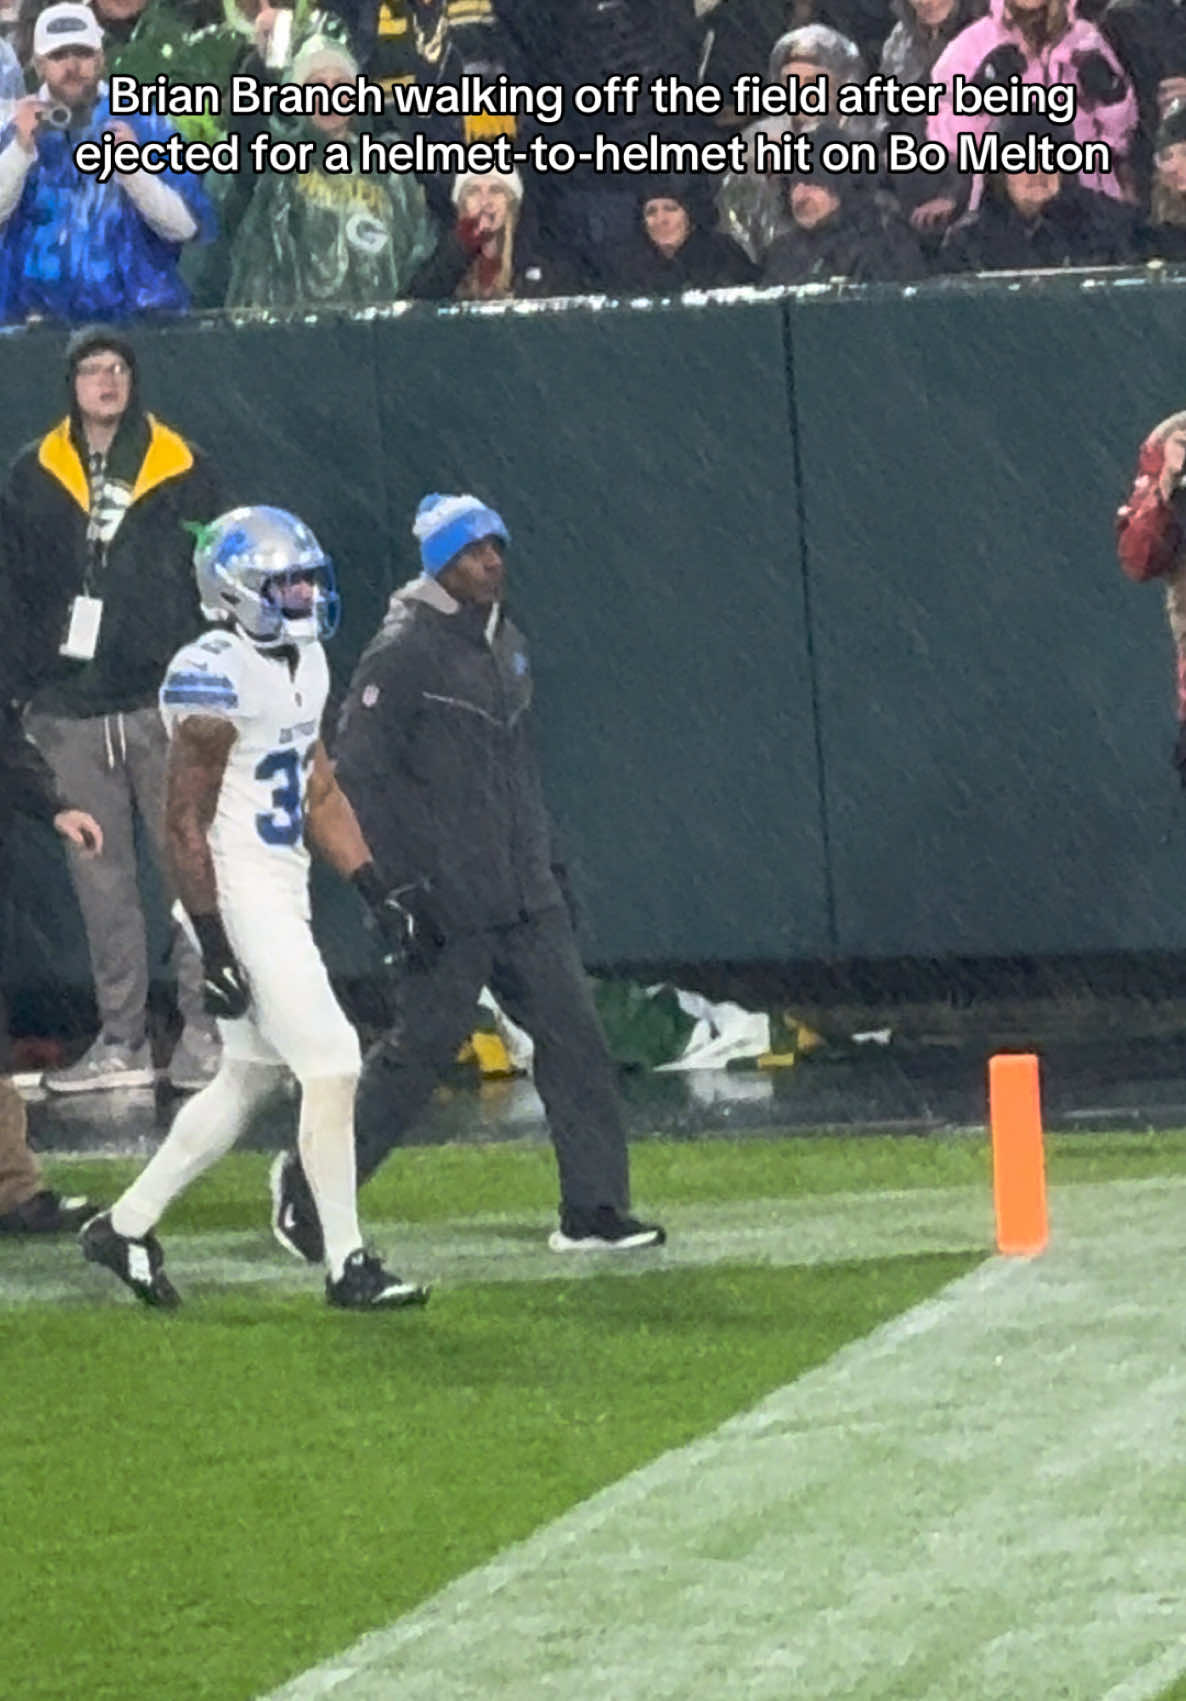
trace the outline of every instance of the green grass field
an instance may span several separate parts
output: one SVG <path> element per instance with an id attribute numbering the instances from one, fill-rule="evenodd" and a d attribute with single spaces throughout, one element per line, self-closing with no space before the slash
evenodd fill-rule
<path id="1" fill-rule="evenodd" d="M 634 1149 L 635 1204 L 669 1224 L 670 1247 L 634 1257 L 560 1259 L 545 1249 L 556 1189 L 551 1154 L 535 1146 L 419 1149 L 397 1155 L 364 1196 L 364 1215 L 392 1265 L 438 1284 L 427 1311 L 362 1318 L 328 1312 L 315 1275 L 286 1260 L 266 1234 L 266 1160 L 252 1154 L 228 1158 L 170 1215 L 161 1234 L 185 1305 L 176 1315 L 148 1314 L 68 1244 L 0 1245 L 0 1429 L 10 1564 L 0 1568 L 0 1692 L 11 1701 L 105 1701 L 145 1695 L 164 1701 L 251 1701 L 406 1615 L 621 1479 L 691 1443 L 779 1390 L 823 1388 L 837 1353 L 976 1271 L 991 1252 L 988 1155 L 981 1139 L 757 1139 L 736 1143 L 642 1143 Z M 1055 1224 L 1064 1191 L 1073 1244 L 1103 1245 L 1092 1224 L 1120 1183 L 1121 1217 L 1186 1174 L 1186 1135 L 1052 1138 L 1048 1160 Z M 348 1695 L 460 1697 L 472 1693 L 442 1669 L 369 1679 Z M 109 1199 L 137 1166 L 118 1159 L 56 1166 L 54 1184 Z M 716 1678 L 703 1693 L 764 1696 L 761 1684 Z M 535 1695 L 534 1681 L 508 1669 L 497 1695 Z M 887 1676 L 867 1694 L 921 1701 L 927 1690 L 896 1687 Z M 539 1694 L 627 1693 L 629 1687 L 551 1687 L 541 1672 Z M 950 1701 L 992 1701 L 963 1680 Z M 1132 1692 L 1133 1701 L 1186 1691 L 1163 1685 Z M 1104 1698 L 1107 1686 L 1043 1691 Z M 785 1695 L 833 1694 L 797 1681 Z M 739 1524 L 727 1540 L 749 1550 Z"/>

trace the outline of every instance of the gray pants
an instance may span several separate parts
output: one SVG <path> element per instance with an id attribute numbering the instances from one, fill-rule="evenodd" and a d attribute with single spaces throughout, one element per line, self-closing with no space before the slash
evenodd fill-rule
<path id="1" fill-rule="evenodd" d="M 164 822 L 167 738 L 158 710 L 154 707 L 119 715 L 74 719 L 29 713 L 25 727 L 53 770 L 59 789 L 69 805 L 92 814 L 104 831 L 103 855 L 88 860 L 68 846 L 68 862 L 86 931 L 103 1034 L 110 1043 L 138 1047 L 145 1038 L 149 974 L 146 927 L 139 888 L 134 822 L 137 812 L 145 828 L 171 905 L 166 869 Z M 213 1033 L 213 1025 L 202 1009 L 201 962 L 178 925 L 172 921 L 171 964 L 178 980 L 178 999 L 184 1022 L 200 1031 Z"/>
<path id="2" fill-rule="evenodd" d="M 565 909 L 545 910 L 516 925 L 452 939 L 428 969 L 410 969 L 400 989 L 400 1018 L 366 1055 L 355 1107 L 357 1174 L 360 1187 L 401 1140 L 426 1105 L 436 1081 L 471 1030 L 477 996 L 487 983 L 511 1019 L 529 1033 L 535 1044 L 534 1081 L 544 1105 L 557 1158 L 562 1204 L 581 1212 L 605 1204 L 625 1213 L 630 1203 L 626 1133 L 614 1069 Z"/>

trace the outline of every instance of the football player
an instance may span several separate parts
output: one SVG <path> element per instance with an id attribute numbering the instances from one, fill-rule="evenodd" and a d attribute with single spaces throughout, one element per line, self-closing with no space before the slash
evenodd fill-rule
<path id="1" fill-rule="evenodd" d="M 336 1307 L 367 1310 L 424 1303 L 428 1290 L 392 1274 L 363 1245 L 357 1217 L 352 1105 L 361 1062 L 358 1039 L 333 992 L 310 926 L 308 843 L 356 885 L 394 950 L 402 944 L 403 913 L 386 896 L 351 806 L 337 785 L 319 733 L 330 682 L 322 641 L 335 631 L 340 607 L 331 563 L 307 525 L 285 510 L 262 506 L 234 509 L 201 531 L 194 555 L 198 587 L 205 614 L 221 624 L 182 649 L 169 666 L 159 700 L 170 737 L 166 830 L 175 889 L 203 958 L 206 1007 L 219 1021 L 224 1053 L 216 1078 L 182 1107 L 160 1149 L 115 1205 L 86 1224 L 80 1237 L 86 1259 L 107 1266 L 148 1306 L 178 1304 L 154 1229 L 170 1202 L 235 1143 L 287 1065 L 302 1087 L 298 1142 L 324 1234 L 327 1300 Z"/>

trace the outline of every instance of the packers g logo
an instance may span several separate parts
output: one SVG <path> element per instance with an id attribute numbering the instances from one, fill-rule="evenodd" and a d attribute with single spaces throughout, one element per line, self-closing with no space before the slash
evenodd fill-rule
<path id="1" fill-rule="evenodd" d="M 351 215 L 346 224 L 345 235 L 348 245 L 360 252 L 369 255 L 375 255 L 381 252 L 387 241 L 387 233 L 383 224 L 368 213 L 360 212 Z"/>

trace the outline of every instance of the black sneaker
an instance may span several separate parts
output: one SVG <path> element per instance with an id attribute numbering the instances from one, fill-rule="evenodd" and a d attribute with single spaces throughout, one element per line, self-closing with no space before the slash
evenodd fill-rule
<path id="1" fill-rule="evenodd" d="M 277 1241 L 293 1256 L 311 1264 L 321 1264 L 324 1259 L 324 1242 L 318 1214 L 311 1190 L 297 1157 L 290 1153 L 280 1153 L 272 1164 L 269 1174 L 272 1203 L 272 1230 Z"/>
<path id="2" fill-rule="evenodd" d="M 378 1256 L 360 1248 L 347 1257 L 341 1278 L 335 1282 L 328 1274 L 324 1285 L 328 1304 L 337 1308 L 362 1310 L 399 1308 L 427 1304 L 430 1288 L 416 1285 L 385 1270 Z"/>
<path id="3" fill-rule="evenodd" d="M 628 1250 L 663 1245 L 666 1240 L 665 1230 L 660 1225 L 643 1223 L 631 1217 L 621 1215 L 613 1206 L 601 1206 L 591 1211 L 562 1210 L 560 1228 L 549 1237 L 549 1247 L 555 1251 L 598 1250 Z"/>
<path id="4" fill-rule="evenodd" d="M 0 1235 L 55 1235 L 78 1232 L 101 1208 L 84 1197 L 63 1197 L 50 1190 L 41 1190 L 19 1206 L 0 1215 Z"/>
<path id="5" fill-rule="evenodd" d="M 180 1303 L 180 1298 L 163 1270 L 164 1256 L 159 1242 L 151 1232 L 141 1239 L 122 1236 L 113 1229 L 109 1212 L 92 1217 L 83 1229 L 79 1238 L 85 1258 L 108 1268 L 146 1305 L 159 1308 L 176 1308 Z"/>

